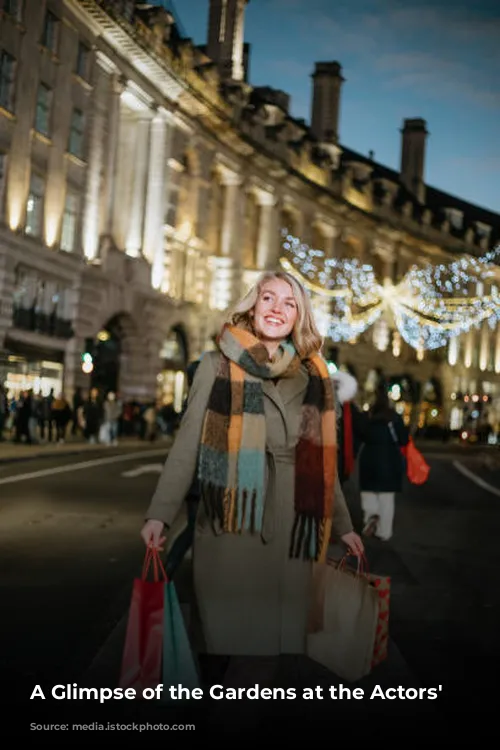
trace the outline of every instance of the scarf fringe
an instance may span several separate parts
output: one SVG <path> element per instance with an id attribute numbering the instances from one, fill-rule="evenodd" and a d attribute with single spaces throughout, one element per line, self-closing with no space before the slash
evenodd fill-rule
<path id="1" fill-rule="evenodd" d="M 325 537 L 327 526 L 326 520 L 322 518 L 320 519 L 309 515 L 296 513 L 293 525 L 289 550 L 289 557 L 293 559 L 302 559 L 306 561 L 319 561 L 325 541 Z"/>
<path id="2" fill-rule="evenodd" d="M 207 516 L 212 523 L 217 523 L 227 533 L 240 533 L 244 532 L 257 533 L 262 532 L 263 510 L 263 504 L 258 499 L 256 490 L 250 491 L 243 489 L 238 492 L 209 483 L 201 486 L 200 492 Z"/>

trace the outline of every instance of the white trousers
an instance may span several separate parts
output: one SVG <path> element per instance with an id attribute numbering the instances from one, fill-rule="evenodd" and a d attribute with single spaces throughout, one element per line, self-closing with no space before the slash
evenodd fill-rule
<path id="1" fill-rule="evenodd" d="M 393 531 L 393 523 L 395 507 L 395 492 L 379 492 L 381 493 L 363 491 L 361 494 L 361 501 L 364 517 L 364 524 L 366 524 L 373 515 L 379 517 L 375 533 L 380 539 L 387 540 L 391 538 Z"/>

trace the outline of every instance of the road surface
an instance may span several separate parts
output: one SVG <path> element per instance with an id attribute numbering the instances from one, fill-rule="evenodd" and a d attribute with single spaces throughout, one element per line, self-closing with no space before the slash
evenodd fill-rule
<path id="1" fill-rule="evenodd" d="M 46 687 L 78 682 L 128 610 L 132 580 L 140 571 L 144 550 L 139 534 L 144 511 L 154 490 L 166 449 L 156 446 L 139 451 L 105 450 L 91 455 L 56 457 L 0 465 L 0 557 L 2 612 L 0 624 L 2 683 L 9 686 L 9 696 L 25 700 L 35 683 Z M 464 476 L 453 466 L 453 450 L 428 457 L 432 467 L 430 482 L 424 488 L 408 487 L 397 503 L 394 538 L 387 545 L 374 541 L 367 545 L 371 571 L 393 576 L 390 621 L 392 639 L 419 683 L 425 687 L 443 686 L 442 711 L 459 701 L 470 710 L 483 710 L 494 697 L 484 685 L 495 678 L 499 659 L 500 601 L 496 576 L 500 561 L 500 500 Z M 359 503 L 353 501 L 352 516 L 359 523 Z"/>

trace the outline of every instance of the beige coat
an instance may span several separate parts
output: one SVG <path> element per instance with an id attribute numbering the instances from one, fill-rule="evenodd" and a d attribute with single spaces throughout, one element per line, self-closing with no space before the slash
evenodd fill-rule
<path id="1" fill-rule="evenodd" d="M 304 653 L 306 625 L 312 564 L 301 560 L 290 560 L 288 556 L 294 513 L 294 448 L 298 439 L 302 404 L 308 376 L 304 367 L 292 378 L 279 380 L 277 386 L 270 381 L 263 381 L 267 442 L 266 494 L 263 529 L 260 535 L 222 533 L 220 528 L 212 528 L 201 502 L 198 510 L 193 547 L 194 585 L 207 653 L 231 655 L 277 655 L 281 653 Z M 214 382 L 219 354 L 211 351 L 203 356 L 190 393 L 188 407 L 173 446 L 168 457 L 146 517 L 164 521 L 170 528 L 178 514 L 196 471 L 197 451 L 210 391 Z M 340 485 L 337 480 L 333 533 L 337 538 L 352 530 L 352 524 Z"/>

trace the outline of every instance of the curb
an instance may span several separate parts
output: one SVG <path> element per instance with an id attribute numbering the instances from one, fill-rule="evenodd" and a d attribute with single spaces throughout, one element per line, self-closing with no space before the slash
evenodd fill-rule
<path id="1" fill-rule="evenodd" d="M 46 452 L 36 452 L 21 456 L 0 457 L 0 465 L 5 464 L 16 464 L 35 460 L 80 455 L 93 452 L 97 450 L 104 450 L 107 448 L 102 444 L 97 444 L 92 446 L 86 446 L 84 445 L 66 450 L 53 450 Z M 132 449 L 136 450 L 144 447 L 144 450 L 150 450 L 152 445 L 159 446 L 163 445 L 167 451 L 171 446 L 171 442 L 167 441 L 158 441 L 145 443 L 141 441 L 135 444 L 123 444 L 113 447 L 114 450 Z"/>

